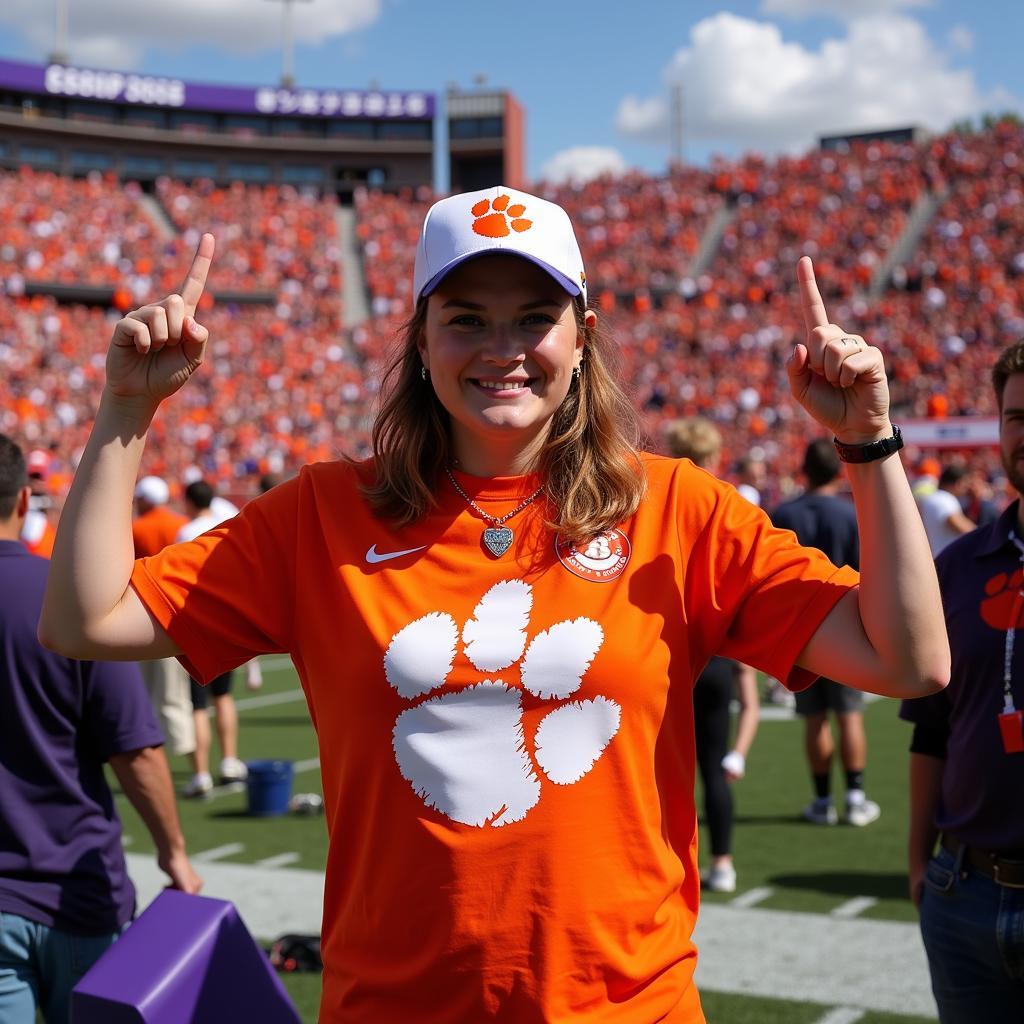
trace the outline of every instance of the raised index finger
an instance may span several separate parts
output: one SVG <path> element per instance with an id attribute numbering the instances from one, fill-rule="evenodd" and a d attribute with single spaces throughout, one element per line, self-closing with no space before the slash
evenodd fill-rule
<path id="1" fill-rule="evenodd" d="M 808 333 L 818 327 L 828 326 L 829 320 L 815 278 L 812 261 L 809 257 L 803 255 L 798 262 L 797 271 L 801 301 L 801 305 L 806 327 Z"/>
<path id="2" fill-rule="evenodd" d="M 180 292 L 186 308 L 186 315 L 192 316 L 195 312 L 200 299 L 203 293 L 214 253 L 215 243 L 214 236 L 209 233 L 204 233 L 201 238 L 192 264 L 182 285 Z"/>

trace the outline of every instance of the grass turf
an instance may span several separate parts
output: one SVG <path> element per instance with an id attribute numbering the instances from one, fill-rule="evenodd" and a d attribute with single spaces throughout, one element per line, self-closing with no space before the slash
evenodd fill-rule
<path id="1" fill-rule="evenodd" d="M 734 853 L 738 876 L 738 892 L 758 886 L 770 886 L 774 894 L 757 906 L 772 909 L 827 913 L 853 897 L 867 896 L 879 901 L 863 913 L 862 917 L 902 921 L 916 921 L 916 913 L 907 895 L 905 852 L 908 806 L 907 781 L 910 726 L 897 718 L 898 702 L 882 699 L 866 706 L 865 719 L 869 747 L 866 780 L 866 792 L 882 806 L 881 819 L 866 828 L 814 826 L 802 820 L 800 811 L 813 797 L 810 777 L 804 761 L 802 723 L 798 720 L 763 722 L 748 760 L 747 777 L 735 786 L 736 819 Z M 837 763 L 833 768 L 833 795 L 841 811 L 844 797 L 843 775 Z M 706 902 L 725 902 L 733 897 L 707 894 Z M 702 826 L 701 845 L 708 846 L 708 836 Z"/>

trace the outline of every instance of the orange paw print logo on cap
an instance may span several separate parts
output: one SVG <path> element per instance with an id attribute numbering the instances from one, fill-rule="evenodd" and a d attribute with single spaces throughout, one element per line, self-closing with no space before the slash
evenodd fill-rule
<path id="1" fill-rule="evenodd" d="M 482 199 L 472 207 L 472 213 L 475 219 L 472 226 L 475 233 L 484 236 L 494 238 L 506 237 L 511 233 L 510 229 L 521 233 L 532 227 L 533 221 L 521 217 L 526 211 L 525 205 L 517 204 L 509 205 L 511 201 L 509 195 L 500 195 L 492 201 Z"/>

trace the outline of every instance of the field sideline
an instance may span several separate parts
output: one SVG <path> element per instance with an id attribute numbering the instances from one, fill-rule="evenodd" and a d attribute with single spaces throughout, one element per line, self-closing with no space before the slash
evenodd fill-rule
<path id="1" fill-rule="evenodd" d="M 749 759 L 747 778 L 736 786 L 737 816 L 735 851 L 740 884 L 735 896 L 707 896 L 696 936 L 702 952 L 698 976 L 710 1024 L 919 1024 L 936 1019 L 913 909 L 907 898 L 903 857 L 906 823 L 906 750 L 910 728 L 896 719 L 896 703 L 880 700 L 866 708 L 870 746 L 866 789 L 883 807 L 882 819 L 865 829 L 813 827 L 797 817 L 810 794 L 798 721 L 767 714 Z M 222 790 L 209 802 L 179 802 L 189 849 L 207 883 L 203 894 L 233 900 L 255 936 L 265 941 L 285 931 L 318 931 L 326 837 L 321 817 L 249 818 L 244 791 Z M 320 792 L 315 741 L 293 668 L 287 658 L 265 658 L 265 688 L 253 696 L 236 680 L 241 722 L 240 753 L 246 759 L 277 757 L 296 762 L 295 792 Z M 151 859 L 148 835 L 127 803 L 119 796 L 130 868 L 143 906 L 162 888 L 162 876 Z M 285 979 L 305 1022 L 314 1023 L 320 978 L 307 975 Z M 190 774 L 185 758 L 172 762 L 176 783 L 183 784 Z M 843 788 L 836 772 L 837 796 Z"/>

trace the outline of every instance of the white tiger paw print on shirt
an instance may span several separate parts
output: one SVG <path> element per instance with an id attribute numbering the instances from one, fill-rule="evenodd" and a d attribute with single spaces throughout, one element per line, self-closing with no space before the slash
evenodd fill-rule
<path id="1" fill-rule="evenodd" d="M 435 611 L 413 621 L 394 635 L 383 659 L 387 682 L 404 698 L 420 702 L 399 714 L 392 734 L 397 767 L 426 805 L 463 824 L 496 827 L 522 820 L 541 798 L 542 784 L 538 770 L 554 784 L 573 785 L 589 772 L 620 727 L 619 704 L 604 697 L 569 702 L 605 639 L 600 625 L 587 617 L 558 622 L 527 640 L 533 588 L 517 579 L 496 583 L 484 595 L 461 631 L 451 615 Z M 460 644 L 470 663 L 486 678 L 460 691 L 428 697 L 447 680 Z M 556 703 L 537 726 L 533 752 L 528 750 L 522 727 L 521 690 Z"/>

